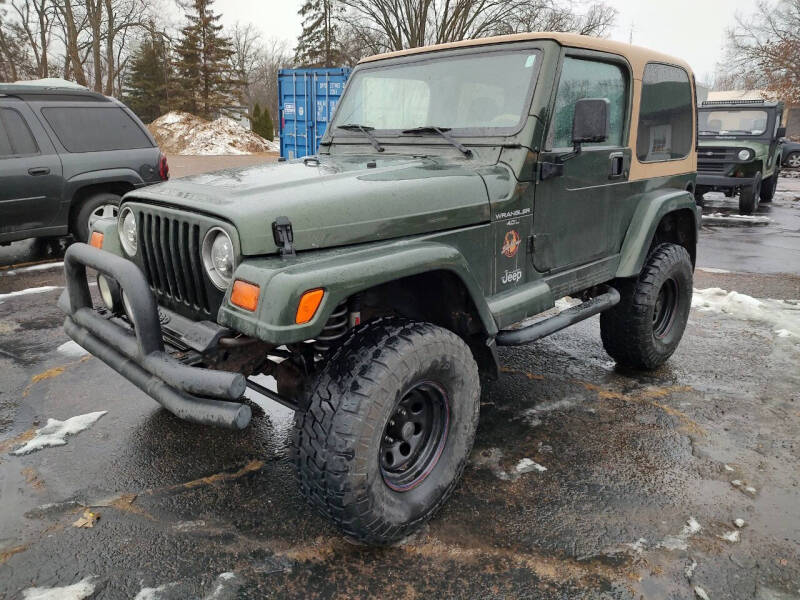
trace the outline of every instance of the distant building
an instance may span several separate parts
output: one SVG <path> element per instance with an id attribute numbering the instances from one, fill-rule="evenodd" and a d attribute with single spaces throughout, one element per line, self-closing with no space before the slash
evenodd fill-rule
<path id="1" fill-rule="evenodd" d="M 759 100 L 777 100 L 777 95 L 766 90 L 734 90 L 730 91 L 710 91 L 706 100 L 713 101 Z M 787 103 L 785 108 L 783 122 L 787 129 L 787 137 L 794 138 L 800 138 L 800 101 L 797 102 Z"/>

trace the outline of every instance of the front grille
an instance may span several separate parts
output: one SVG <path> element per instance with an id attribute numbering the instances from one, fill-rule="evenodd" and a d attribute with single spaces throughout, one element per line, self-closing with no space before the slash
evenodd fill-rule
<path id="1" fill-rule="evenodd" d="M 699 147 L 697 152 L 698 160 L 735 160 L 738 153 L 739 149 L 726 147 L 703 147 Z"/>
<path id="2" fill-rule="evenodd" d="M 161 304 L 166 304 L 178 310 L 182 309 L 210 316 L 212 312 L 212 303 L 218 306 L 219 302 L 212 302 L 209 295 L 201 259 L 201 243 L 204 232 L 198 224 L 139 208 L 137 215 L 141 264 L 153 291 Z"/>
<path id="3" fill-rule="evenodd" d="M 722 173 L 726 171 L 727 165 L 722 162 L 712 162 L 702 161 L 698 160 L 697 170 L 703 172 Z"/>

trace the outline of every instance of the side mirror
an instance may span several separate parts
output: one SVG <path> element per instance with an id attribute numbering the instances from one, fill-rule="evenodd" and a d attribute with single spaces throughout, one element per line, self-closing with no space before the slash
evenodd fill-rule
<path id="1" fill-rule="evenodd" d="M 777 134 L 776 134 L 778 138 L 782 138 L 786 137 L 787 130 L 786 127 L 779 127 L 777 130 Z"/>
<path id="2" fill-rule="evenodd" d="M 578 146 L 583 143 L 594 143 L 607 141 L 610 128 L 610 101 L 606 98 L 585 98 L 577 101 L 575 105 L 572 132 L 572 141 L 574 146 Z"/>

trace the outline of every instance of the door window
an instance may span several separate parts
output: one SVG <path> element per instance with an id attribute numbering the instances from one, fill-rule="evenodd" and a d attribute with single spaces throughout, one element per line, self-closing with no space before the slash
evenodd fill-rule
<path id="1" fill-rule="evenodd" d="M 642 162 L 650 162 L 681 159 L 687 157 L 694 141 L 693 132 L 693 112 L 692 91 L 687 72 L 681 68 L 665 64 L 651 63 L 646 66 L 643 76 L 637 144 L 637 157 Z M 756 119 L 748 128 L 755 127 L 760 120 Z M 766 112 L 762 122 L 766 128 Z M 713 119 L 707 116 L 710 127 Z"/>
<path id="2" fill-rule="evenodd" d="M 550 128 L 548 133 L 547 148 L 572 148 L 572 129 L 575 103 L 582 98 L 605 98 L 609 100 L 610 120 L 609 138 L 605 142 L 584 144 L 584 148 L 599 145 L 622 146 L 627 100 L 627 78 L 622 68 L 615 64 L 582 58 L 566 57 L 563 63 Z"/>
<path id="3" fill-rule="evenodd" d="M 34 138 L 27 124 L 20 113 L 13 109 L 7 108 L 0 108 L 0 157 L 19 156 L 37 154 L 39 150 Z"/>
<path id="4" fill-rule="evenodd" d="M 141 128 L 121 107 L 50 107 L 42 109 L 42 113 L 67 151 L 79 153 L 86 152 L 134 149 L 152 147 L 150 140 Z"/>

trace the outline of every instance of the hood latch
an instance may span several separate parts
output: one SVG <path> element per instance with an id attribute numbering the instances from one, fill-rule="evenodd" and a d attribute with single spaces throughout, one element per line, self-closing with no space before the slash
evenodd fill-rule
<path id="1" fill-rule="evenodd" d="M 293 230 L 291 222 L 287 216 L 279 216 L 272 224 L 272 230 L 275 243 L 278 247 L 280 256 L 295 256 L 296 254 L 293 244 Z"/>

